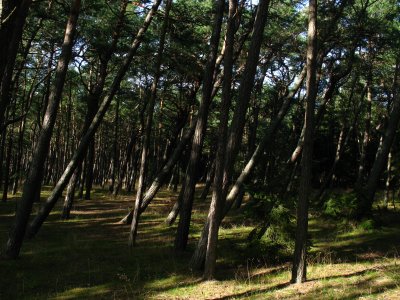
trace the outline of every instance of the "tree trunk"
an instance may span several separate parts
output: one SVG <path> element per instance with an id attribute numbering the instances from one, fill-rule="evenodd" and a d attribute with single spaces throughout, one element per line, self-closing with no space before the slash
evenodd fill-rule
<path id="1" fill-rule="evenodd" d="M 254 80 L 258 63 L 265 25 L 266 25 L 270 2 L 269 0 L 261 0 L 258 5 L 255 22 L 253 27 L 252 36 L 243 73 L 240 84 L 238 95 L 238 100 L 234 112 L 231 125 L 228 133 L 224 172 L 223 188 L 225 194 L 227 191 L 230 177 L 233 170 L 234 162 L 238 154 L 243 134 L 245 123 L 245 119 L 254 84 Z"/>
<path id="2" fill-rule="evenodd" d="M 143 139 L 138 185 L 135 203 L 128 244 L 132 247 L 135 244 L 136 240 L 139 218 L 139 214 L 142 204 L 145 187 L 145 180 L 147 168 L 152 128 L 154 107 L 157 96 L 157 92 L 158 82 L 161 75 L 161 65 L 162 63 L 166 36 L 168 25 L 169 14 L 172 3 L 172 0 L 167 0 L 165 9 L 164 20 L 160 35 L 160 41 L 155 66 L 154 79 L 151 88 L 150 100 L 148 106 L 148 113 L 145 126 L 145 131 Z"/>
<path id="3" fill-rule="evenodd" d="M 396 64 L 395 77 L 395 81 L 393 93 L 393 106 L 390 115 L 387 127 L 384 133 L 383 142 L 376 153 L 376 157 L 366 184 L 360 191 L 358 191 L 357 197 L 358 203 L 357 216 L 358 220 L 367 215 L 371 212 L 375 194 L 378 184 L 380 176 L 385 166 L 398 126 L 400 118 L 400 99 L 398 96 L 398 82 L 399 78 L 398 74 L 400 70 L 399 59 Z"/>
<path id="4" fill-rule="evenodd" d="M 32 0 L 18 0 L 14 1 L 8 1 L 4 2 L 4 5 L 1 10 L 0 23 L 0 43 L 3 47 L 0 47 L 0 123 L 0 129 L 2 129 L 5 121 L 5 113 L 11 99 L 10 94 L 12 82 L 12 77 L 19 46 L 22 38 L 23 29 L 28 12 L 32 2 Z M 4 133 L 0 130 L 0 136 Z"/>
<path id="5" fill-rule="evenodd" d="M 132 128 L 132 132 L 127 146 L 126 152 L 125 159 L 123 162 L 120 174 L 117 183 L 113 192 L 113 196 L 117 196 L 122 187 L 123 182 L 127 171 L 128 164 L 131 159 L 132 153 L 133 152 L 136 141 L 136 133 L 134 129 L 135 128 Z"/>
<path id="6" fill-rule="evenodd" d="M 284 99 L 280 110 L 277 115 L 271 123 L 270 127 L 266 131 L 262 139 L 256 149 L 232 187 L 227 197 L 221 220 L 226 216 L 244 183 L 249 177 L 252 171 L 261 157 L 266 147 L 272 143 L 275 134 L 279 128 L 281 123 L 289 108 L 293 98 L 301 86 L 306 74 L 306 68 L 303 68 L 303 70 L 297 79 L 292 89 Z M 205 224 L 190 263 L 191 267 L 198 270 L 203 268 L 204 265 L 206 248 L 208 237 L 209 223 L 208 218 L 206 224 Z"/>
<path id="7" fill-rule="evenodd" d="M 385 209 L 387 209 L 389 200 L 390 200 L 390 192 L 391 174 L 392 157 L 392 153 L 390 152 L 389 152 L 387 161 L 386 174 L 385 189 L 384 204 L 383 204 Z"/>
<path id="8" fill-rule="evenodd" d="M 315 101 L 317 93 L 316 78 L 316 65 L 317 43 L 317 0 L 309 0 L 309 16 L 307 50 L 307 80 L 306 84 L 307 92 L 305 107 L 305 118 L 304 122 L 305 126 L 304 143 L 301 165 L 301 174 L 299 190 L 299 196 L 297 206 L 297 221 L 296 236 L 291 283 L 303 283 L 306 279 L 306 265 L 307 243 L 308 213 L 308 206 L 311 183 L 312 175 L 313 136 L 313 125 Z"/>
<path id="9" fill-rule="evenodd" d="M 232 124 L 228 134 L 228 140 L 225 161 L 223 185 L 223 191 L 227 190 L 234 160 L 238 153 L 244 127 L 245 123 L 245 117 L 249 101 L 254 83 L 254 79 L 258 62 L 262 39 L 263 31 L 266 23 L 270 1 L 261 1 L 260 0 L 253 28 L 253 34 L 246 63 L 244 69 L 240 86 L 238 99 L 238 103 L 235 108 Z M 210 221 L 207 217 L 207 220 L 190 263 L 191 267 L 197 269 L 201 269 L 204 265 L 206 253 Z M 233 201 L 236 197 L 241 185 L 248 176 L 254 166 L 254 160 L 251 159 L 242 173 L 231 190 L 225 202 L 226 202 L 220 222 L 232 206 Z M 268 132 L 264 137 L 265 142 L 261 143 L 253 155 L 259 156 L 263 148 L 274 132 L 274 130 Z M 288 109 L 290 101 L 284 101 Z"/>
<path id="10" fill-rule="evenodd" d="M 229 115 L 231 102 L 231 91 L 233 67 L 233 53 L 234 49 L 236 13 L 238 4 L 237 0 L 229 0 L 229 10 L 225 40 L 224 70 L 224 74 L 222 94 L 222 100 L 220 106 L 220 120 L 218 132 L 218 140 L 217 151 L 215 161 L 215 172 L 213 180 L 213 186 L 212 197 L 208 215 L 210 222 L 206 254 L 205 267 L 203 275 L 204 279 L 209 280 L 213 279 L 215 275 L 216 255 L 217 250 L 218 234 L 220 224 L 224 193 L 222 185 L 223 181 L 226 147 Z"/>
<path id="11" fill-rule="evenodd" d="M 370 140 L 371 121 L 372 113 L 372 75 L 372 71 L 371 69 L 368 78 L 366 87 L 367 93 L 367 97 L 366 108 L 367 110 L 365 120 L 365 127 L 363 135 L 363 141 L 361 147 L 361 151 L 358 171 L 356 183 L 356 189 L 360 189 L 365 182 L 366 172 L 365 167 L 366 169 L 366 160 L 367 150 Z"/>
<path id="12" fill-rule="evenodd" d="M 172 225 L 175 221 L 179 213 L 182 201 L 184 189 L 182 188 L 178 196 L 178 198 L 174 204 L 170 212 L 165 221 L 168 226 L 172 226 Z M 184 185 L 184 182 L 183 183 Z"/>
<path id="13" fill-rule="evenodd" d="M 339 135 L 335 156 L 334 161 L 328 173 L 325 178 L 318 194 L 315 198 L 317 203 L 322 204 L 323 202 L 325 192 L 328 188 L 331 183 L 335 173 L 337 164 L 338 164 L 341 158 L 343 151 L 347 144 L 353 130 L 353 127 L 350 128 L 347 133 L 346 137 L 344 137 L 345 133 L 344 134 L 345 130 L 343 126 L 342 128 Z"/>
<path id="14" fill-rule="evenodd" d="M 50 96 L 49 102 L 43 122 L 41 131 L 38 142 L 33 155 L 29 173 L 25 182 L 21 199 L 18 204 L 15 220 L 15 224 L 11 230 L 6 248 L 6 257 L 14 259 L 18 257 L 31 211 L 35 196 L 39 194 L 43 175 L 43 168 L 49 149 L 50 142 L 64 85 L 70 59 L 71 59 L 73 43 L 81 1 L 75 0 L 72 4 L 71 10 L 65 33 L 64 40 L 59 60 L 57 66 L 54 84 Z"/>
<path id="15" fill-rule="evenodd" d="M 156 194 L 163 184 L 167 178 L 171 171 L 174 166 L 181 157 L 181 155 L 190 139 L 193 135 L 195 128 L 196 122 L 193 122 L 192 126 L 185 132 L 181 140 L 175 149 L 168 161 L 154 179 L 152 183 L 144 195 L 140 211 L 140 213 L 143 213 L 151 202 Z M 123 224 L 131 223 L 132 218 L 133 214 L 133 209 L 118 223 Z"/>
<path id="16" fill-rule="evenodd" d="M 206 126 L 213 87 L 214 74 L 216 61 L 218 54 L 218 50 L 224 7 L 224 0 L 214 0 L 213 2 L 214 14 L 212 35 L 210 41 L 210 48 L 204 74 L 202 94 L 195 130 L 192 143 L 190 157 L 186 172 L 186 177 L 185 186 L 182 187 L 184 191 L 180 213 L 180 217 L 175 239 L 175 250 L 181 251 L 185 249 L 187 244 L 190 224 L 195 187 L 196 183 L 198 166 L 201 154 Z"/>
<path id="17" fill-rule="evenodd" d="M 64 172 L 58 181 L 55 187 L 35 218 L 30 225 L 28 229 L 28 236 L 33 237 L 38 231 L 57 201 L 79 163 L 81 163 L 85 155 L 87 149 L 106 112 L 111 102 L 119 88 L 120 84 L 126 73 L 143 39 L 144 35 L 148 28 L 161 2 L 161 0 L 155 0 L 153 4 L 135 38 L 128 53 L 119 69 L 107 94 L 103 98 L 102 102 L 85 135 L 81 139 L 79 145 Z"/>
<path id="18" fill-rule="evenodd" d="M 214 179 L 215 169 L 215 159 L 214 159 L 209 171 L 207 174 L 205 186 L 200 197 L 200 202 L 204 202 L 209 192 Z"/>
<path id="19" fill-rule="evenodd" d="M 113 145 L 112 149 L 113 153 L 112 160 L 111 183 L 109 187 L 109 192 L 112 194 L 115 188 L 115 181 L 117 173 L 117 169 L 119 168 L 119 148 L 118 144 L 119 136 L 119 113 L 120 101 L 118 97 L 116 101 L 115 115 L 114 124 Z"/>
<path id="20" fill-rule="evenodd" d="M 10 179 L 10 168 L 12 152 L 13 142 L 13 137 L 12 139 L 13 133 L 12 134 L 13 128 L 11 128 L 9 134 L 7 149 L 7 155 L 5 167 L 5 178 L 3 187 L 3 191 L 2 202 L 6 202 L 7 200 L 8 191 L 9 187 Z"/>
<path id="21" fill-rule="evenodd" d="M 61 219 L 62 219 L 66 220 L 70 218 L 70 213 L 73 203 L 75 195 L 75 191 L 78 180 L 79 177 L 81 173 L 81 169 L 79 167 L 74 173 L 69 181 L 69 182 L 64 202 L 64 204 Z"/>

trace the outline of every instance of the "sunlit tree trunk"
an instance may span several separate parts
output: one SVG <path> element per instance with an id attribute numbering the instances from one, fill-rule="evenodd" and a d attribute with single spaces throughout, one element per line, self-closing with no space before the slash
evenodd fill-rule
<path id="1" fill-rule="evenodd" d="M 215 66 L 218 54 L 218 50 L 224 6 L 225 0 L 215 0 L 213 2 L 214 14 L 212 35 L 210 41 L 210 49 L 204 74 L 202 95 L 197 118 L 196 127 L 193 138 L 189 162 L 187 168 L 185 186 L 181 187 L 184 189 L 181 208 L 180 209 L 180 217 L 175 239 L 175 249 L 179 251 L 184 250 L 187 245 L 192 209 L 197 174 L 199 161 L 201 154 L 206 126 L 210 103 L 211 103 L 212 95 Z"/>
<path id="2" fill-rule="evenodd" d="M 135 243 L 137 234 L 140 211 L 143 199 L 143 194 L 145 190 L 145 178 L 147 170 L 148 158 L 152 128 L 154 107 L 156 103 L 158 82 L 161 75 L 161 64 L 162 64 L 166 35 L 168 27 L 169 15 L 172 3 L 172 0 L 167 0 L 165 10 L 163 26 L 161 30 L 159 47 L 154 68 L 154 77 L 151 88 L 151 93 L 148 106 L 148 110 L 145 127 L 145 132 L 143 138 L 138 184 L 136 195 L 135 203 L 128 244 L 132 247 Z"/>
<path id="3" fill-rule="evenodd" d="M 233 169 L 233 163 L 238 153 L 242 138 L 245 122 L 245 118 L 254 83 L 261 45 L 263 32 L 267 19 L 270 1 L 260 1 L 258 6 L 252 33 L 253 33 L 249 49 L 240 84 L 238 99 L 232 120 L 233 120 L 228 134 L 224 171 L 223 188 L 223 193 L 227 192 L 230 175 Z M 204 265 L 208 240 L 210 219 L 207 220 L 190 263 L 191 267 L 197 269 L 201 269 Z M 242 173 L 231 190 L 227 198 L 223 213 L 220 222 L 232 205 L 234 199 L 236 198 L 241 186 L 252 170 L 255 161 L 252 157 Z M 253 155 L 259 156 L 263 148 L 271 136 L 270 133 L 275 132 L 273 128 L 272 132 L 269 131 L 264 137 L 265 143 L 260 143 Z M 287 109 L 289 102 L 285 101 Z M 237 182 L 240 178 L 240 183 Z"/>
<path id="4" fill-rule="evenodd" d="M 293 87 L 284 98 L 282 105 L 276 117 L 274 118 L 269 127 L 265 132 L 260 142 L 233 185 L 230 190 L 226 198 L 226 202 L 224 208 L 221 219 L 223 219 L 231 208 L 243 185 L 250 176 L 266 148 L 271 145 L 284 117 L 289 109 L 294 96 L 301 86 L 306 74 L 306 69 L 305 67 L 297 79 Z M 193 269 L 201 269 L 204 265 L 209 229 L 209 220 L 207 219 L 198 242 L 194 253 L 191 260 L 190 264 Z"/>
<path id="5" fill-rule="evenodd" d="M 112 100 L 119 89 L 120 84 L 129 68 L 130 65 L 143 39 L 144 35 L 148 28 L 162 0 L 155 0 L 135 38 L 132 43 L 130 49 L 118 71 L 113 81 L 107 94 L 103 96 L 101 104 L 87 131 L 81 139 L 75 152 L 59 180 L 39 212 L 30 225 L 28 229 L 28 236 L 33 237 L 39 230 L 41 226 L 53 208 L 58 199 L 61 195 L 68 182 L 76 168 L 83 160 L 89 145 L 105 114 Z"/>
<path id="6" fill-rule="evenodd" d="M 229 10 L 225 40 L 224 71 L 222 94 L 222 101 L 220 105 L 220 121 L 218 131 L 218 143 L 215 161 L 215 172 L 213 182 L 212 198 L 209 210 L 208 217 L 210 221 L 204 273 L 202 278 L 209 280 L 214 278 L 215 270 L 218 235 L 219 228 L 221 217 L 221 211 L 223 207 L 223 181 L 225 157 L 228 125 L 229 111 L 231 103 L 231 88 L 233 61 L 235 26 L 237 8 L 238 4 L 237 0 L 229 0 Z"/>
<path id="7" fill-rule="evenodd" d="M 313 125 L 315 101 L 317 93 L 316 78 L 316 65 L 317 43 L 317 0 L 309 0 L 309 14 L 307 50 L 307 78 L 306 85 L 307 93 L 305 107 L 305 117 L 304 122 L 305 126 L 304 141 L 301 164 L 301 172 L 298 201 L 297 204 L 297 221 L 296 236 L 291 283 L 303 283 L 306 279 L 306 266 L 307 244 L 308 218 L 308 208 L 309 196 L 311 187 L 312 173 L 313 139 L 314 123 Z"/>
<path id="8" fill-rule="evenodd" d="M 390 200 L 391 174 L 392 158 L 392 154 L 390 151 L 388 156 L 387 163 L 386 172 L 385 189 L 384 204 L 384 208 L 387 208 L 389 200 Z"/>
<path id="9" fill-rule="evenodd" d="M 100 53 L 101 58 L 98 77 L 94 85 L 89 84 L 89 94 L 87 98 L 87 109 L 84 123 L 81 135 L 83 136 L 87 131 L 99 108 L 99 101 L 106 81 L 108 64 L 116 48 L 120 36 L 123 23 L 123 20 L 128 2 L 123 0 L 121 4 L 121 8 L 114 32 L 112 41 L 110 46 L 103 56 Z M 62 217 L 64 219 L 69 219 L 71 208 L 74 200 L 76 187 L 78 186 L 78 182 L 80 181 L 80 187 L 79 196 L 82 197 L 84 188 L 86 188 L 85 195 L 86 200 L 90 199 L 93 177 L 94 160 L 95 156 L 94 146 L 94 137 L 89 146 L 85 163 L 82 169 L 82 162 L 79 165 L 73 176 L 72 176 L 68 185 L 67 192 L 64 202 Z"/>
<path id="10" fill-rule="evenodd" d="M 43 174 L 43 167 L 48 154 L 51 137 L 56 119 L 57 113 L 63 90 L 69 62 L 71 58 L 73 44 L 76 28 L 81 2 L 80 0 L 75 0 L 72 4 L 70 15 L 68 20 L 61 52 L 58 62 L 55 76 L 54 85 L 51 92 L 45 116 L 43 122 L 38 142 L 34 151 L 31 163 L 30 170 L 25 182 L 21 199 L 18 204 L 15 220 L 15 224 L 11 230 L 6 248 L 6 256 L 10 258 L 14 258 L 18 257 L 20 250 L 35 197 L 40 191 Z"/>

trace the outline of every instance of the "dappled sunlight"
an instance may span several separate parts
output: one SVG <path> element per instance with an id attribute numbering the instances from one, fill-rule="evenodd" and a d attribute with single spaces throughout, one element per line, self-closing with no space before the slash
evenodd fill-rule
<path id="1" fill-rule="evenodd" d="M 65 291 L 54 296 L 54 299 L 61 300 L 75 299 L 79 298 L 80 299 L 100 297 L 111 294 L 110 293 L 110 288 L 105 285 L 97 285 L 99 286 L 83 287 L 73 288 Z"/>
<path id="2" fill-rule="evenodd" d="M 61 201 L 36 237 L 24 243 L 20 259 L 16 261 L 0 261 L 0 274 L 3 278 L 0 298 L 22 298 L 26 295 L 37 295 L 41 297 L 56 299 L 86 299 L 97 298 L 104 299 L 236 299 L 326 299 L 325 296 L 334 299 L 348 299 L 371 296 L 384 299 L 387 295 L 394 299 L 400 291 L 400 273 L 398 255 L 394 255 L 398 239 L 394 238 L 398 227 L 377 229 L 370 231 L 350 231 L 333 234 L 334 224 L 311 219 L 311 231 L 315 240 L 309 260 L 309 280 L 303 286 L 289 285 L 291 264 L 287 261 L 278 262 L 264 253 L 259 253 L 255 258 L 248 246 L 248 234 L 254 228 L 251 220 L 244 220 L 240 214 L 229 216 L 220 229 L 219 251 L 224 255 L 218 255 L 216 281 L 202 281 L 201 274 L 190 270 L 187 266 L 205 220 L 206 212 L 195 203 L 188 250 L 176 256 L 173 246 L 177 224 L 169 227 L 165 223 L 165 217 L 173 203 L 165 190 L 162 195 L 141 217 L 136 245 L 130 249 L 127 243 L 129 226 L 116 223 L 127 213 L 132 201 L 131 197 L 98 197 L 92 200 L 77 200 L 71 214 L 71 219 L 65 221 L 60 219 Z M 1 242 L 5 243 L 6 233 L 11 223 L 15 202 L 10 200 L 1 212 Z M 392 249 L 391 256 L 381 249 L 377 242 L 382 243 L 389 240 Z M 4 270 L 13 270 L 5 275 Z M 53 276 L 48 277 L 50 269 Z"/>

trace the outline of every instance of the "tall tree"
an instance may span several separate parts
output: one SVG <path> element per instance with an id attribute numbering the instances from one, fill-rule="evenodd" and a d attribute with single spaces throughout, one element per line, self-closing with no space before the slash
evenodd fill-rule
<path id="1" fill-rule="evenodd" d="M 399 122 L 400 118 L 400 99 L 398 90 L 399 86 L 398 79 L 399 81 L 400 64 L 400 60 L 397 58 L 395 70 L 393 89 L 393 104 L 386 129 L 385 129 L 382 142 L 379 147 L 369 176 L 367 182 L 357 194 L 358 202 L 357 217 L 360 219 L 370 213 L 373 205 L 374 199 L 380 176 L 386 164 Z"/>
<path id="2" fill-rule="evenodd" d="M 223 186 L 222 188 L 224 169 L 225 157 L 227 134 L 229 114 L 229 110 L 231 102 L 231 88 L 232 82 L 234 42 L 236 17 L 238 2 L 235 0 L 229 0 L 229 9 L 225 39 L 224 68 L 224 73 L 222 93 L 222 100 L 220 106 L 220 122 L 218 132 L 218 145 L 215 163 L 215 172 L 214 176 L 212 198 L 209 211 L 208 218 L 210 222 L 207 247 L 205 266 L 203 278 L 208 279 L 214 278 L 216 258 L 216 249 L 218 237 L 218 233 L 223 205 Z"/>
<path id="3" fill-rule="evenodd" d="M 22 38 L 23 30 L 25 23 L 32 1 L 33 0 L 1 0 L 0 17 L 0 43 L 2 45 L 0 52 L 0 136 L 4 133 L 5 117 L 6 110 L 11 100 L 11 90 L 13 74 L 14 69 L 19 46 Z"/>
<path id="4" fill-rule="evenodd" d="M 80 140 L 79 144 L 75 152 L 63 173 L 49 196 L 37 215 L 29 226 L 28 232 L 28 236 L 32 237 L 37 233 L 41 226 L 48 216 L 66 186 L 74 171 L 84 158 L 88 147 L 94 135 L 105 115 L 112 100 L 119 89 L 121 82 L 126 74 L 133 59 L 153 18 L 162 0 L 155 0 L 151 8 L 147 14 L 130 47 L 129 51 L 122 64 L 119 68 L 117 73 L 107 94 L 105 94 L 102 98 L 101 104 L 88 129 L 84 135 Z"/>
<path id="5" fill-rule="evenodd" d="M 304 144 L 301 163 L 301 174 L 297 206 L 297 222 L 295 248 L 293 262 L 291 283 L 303 283 L 306 279 L 306 266 L 307 244 L 308 218 L 308 205 L 311 186 L 312 174 L 313 139 L 314 123 L 313 125 L 315 101 L 317 94 L 316 76 L 317 42 L 317 0 L 309 0 L 308 26 L 307 47 L 307 68 L 305 114 L 304 123 L 305 130 L 304 137 Z"/>
<path id="6" fill-rule="evenodd" d="M 74 0 L 71 5 L 71 9 L 65 32 L 61 53 L 58 62 L 55 77 L 54 84 L 51 91 L 38 142 L 31 161 L 30 171 L 25 182 L 21 199 L 18 204 L 14 225 L 10 232 L 9 238 L 7 242 L 6 251 L 6 256 L 10 258 L 14 258 L 18 257 L 26 229 L 29 217 L 31 213 L 32 207 L 35 197 L 40 191 L 43 175 L 43 167 L 48 154 L 51 137 L 56 119 L 57 113 L 63 90 L 69 62 L 72 55 L 72 51 L 81 2 L 80 0 Z"/>
<path id="7" fill-rule="evenodd" d="M 175 239 L 175 250 L 183 250 L 186 248 L 188 239 L 193 201 L 195 188 L 197 177 L 198 166 L 202 149 L 209 110 L 210 102 L 211 104 L 215 68 L 218 52 L 225 1 L 223 0 L 213 0 L 213 7 L 214 14 L 213 21 L 213 28 L 210 40 L 210 48 L 204 73 L 203 82 L 202 95 L 197 117 L 195 130 L 192 142 L 190 157 L 186 172 L 186 177 L 185 186 L 181 187 L 184 189 L 182 201 L 182 206 L 180 210 L 180 217 Z"/>
<path id="8" fill-rule="evenodd" d="M 245 118 L 251 94 L 257 67 L 264 29 L 267 19 L 270 0 L 261 0 L 258 5 L 255 22 L 253 28 L 251 41 L 243 73 L 241 79 L 237 102 L 232 120 L 233 120 L 227 136 L 227 143 L 225 153 L 224 171 L 223 183 L 223 189 L 222 193 L 227 193 L 229 179 L 233 166 L 234 161 L 239 151 L 239 147 L 241 142 L 245 123 Z M 208 219 L 202 235 L 199 241 L 195 252 L 192 258 L 191 265 L 196 268 L 199 268 L 203 266 L 205 252 L 204 242 L 208 240 L 208 235 L 209 231 L 208 227 L 210 220 Z M 222 197 L 224 204 L 225 202 L 224 196 Z M 221 220 L 216 221 L 220 222 Z"/>
<path id="9" fill-rule="evenodd" d="M 145 179 L 148 160 L 149 149 L 152 129 L 153 117 L 154 108 L 157 96 L 157 90 L 158 84 L 161 74 L 161 66 L 163 58 L 166 37 L 168 26 L 169 14 L 173 0 L 167 0 L 164 15 L 164 20 L 160 35 L 160 40 L 154 70 L 154 78 L 151 86 L 150 97 L 147 107 L 147 115 L 143 139 L 139 174 L 138 185 L 136 195 L 135 204 L 129 237 L 129 245 L 133 246 L 136 240 L 139 218 L 139 214 L 142 204 L 145 187 Z"/>

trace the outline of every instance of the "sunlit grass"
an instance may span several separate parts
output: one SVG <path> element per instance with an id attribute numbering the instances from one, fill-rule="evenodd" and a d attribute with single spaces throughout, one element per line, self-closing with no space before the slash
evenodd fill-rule
<path id="1" fill-rule="evenodd" d="M 78 200 L 73 207 L 72 218 L 67 221 L 60 220 L 61 202 L 54 210 L 36 238 L 25 242 L 19 259 L 15 261 L 0 260 L 0 299 L 243 299 L 400 299 L 400 263 L 398 251 L 400 244 L 400 218 L 398 214 L 391 215 L 391 221 L 371 230 L 348 226 L 314 216 L 310 221 L 312 244 L 309 258 L 308 281 L 302 285 L 290 285 L 290 259 L 285 258 L 278 262 L 257 250 L 249 248 L 247 237 L 254 225 L 251 220 L 245 220 L 239 211 L 230 215 L 220 228 L 219 253 L 217 264 L 217 280 L 208 282 L 201 281 L 201 274 L 188 269 L 188 263 L 205 219 L 207 203 L 196 204 L 190 234 L 188 251 L 176 254 L 173 249 L 176 225 L 169 227 L 165 225 L 165 218 L 177 195 L 166 190 L 162 191 L 142 217 L 136 246 L 132 249 L 127 246 L 127 241 L 129 226 L 117 224 L 133 205 L 133 197 L 128 195 L 113 197 L 96 189 L 92 201 Z M 4 246 L 14 213 L 16 200 L 21 195 L 17 195 L 6 203 L 0 203 L 0 243 Z M 47 195 L 48 189 L 42 195 L 42 199 Z M 35 204 L 34 210 L 38 210 L 39 204 Z"/>

